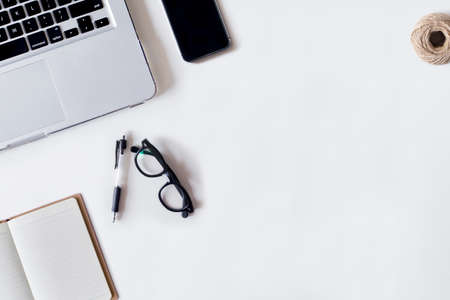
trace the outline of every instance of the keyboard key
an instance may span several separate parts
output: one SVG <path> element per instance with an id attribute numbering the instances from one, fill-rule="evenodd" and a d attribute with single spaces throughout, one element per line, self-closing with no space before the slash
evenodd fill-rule
<path id="1" fill-rule="evenodd" d="M 28 39 L 31 49 L 34 50 L 38 49 L 47 45 L 48 45 L 48 42 L 44 32 L 42 31 L 35 33 L 28 36 Z"/>
<path id="2" fill-rule="evenodd" d="M 6 43 L 4 44 L 0 44 L 0 61 L 2 61 L 19 55 L 28 52 L 29 50 L 28 46 L 26 42 L 25 38 L 21 38 Z"/>
<path id="3" fill-rule="evenodd" d="M 38 23 L 37 22 L 35 18 L 30 18 L 32 19 L 28 19 L 22 22 L 22 24 L 24 28 L 26 33 L 34 32 L 35 31 L 39 29 Z"/>
<path id="4" fill-rule="evenodd" d="M 13 20 L 14 21 L 16 21 L 24 19 L 26 16 L 24 8 L 22 6 L 18 6 L 11 9 L 10 8 L 10 13 Z"/>
<path id="5" fill-rule="evenodd" d="M 39 2 L 37 1 L 32 1 L 34 2 L 26 3 L 25 6 L 26 10 L 29 16 L 32 16 L 37 14 L 41 12 L 41 7 L 40 9 Z"/>
<path id="6" fill-rule="evenodd" d="M 47 29 L 47 34 L 51 43 L 55 43 L 63 40 L 64 39 L 63 35 L 59 26 L 57 26 Z"/>
<path id="7" fill-rule="evenodd" d="M 31 0 L 19 0 L 20 3 L 24 3 L 29 1 Z"/>
<path id="8" fill-rule="evenodd" d="M 94 26 L 93 24 L 90 16 L 87 16 L 77 19 L 78 25 L 80 29 L 81 33 L 89 32 L 90 31 L 94 30 Z"/>
<path id="9" fill-rule="evenodd" d="M 85 1 L 78 2 L 73 4 L 69 6 L 69 10 L 72 17 L 73 18 L 75 18 L 92 12 L 103 8 L 103 4 L 101 0 L 83 0 Z"/>
<path id="10" fill-rule="evenodd" d="M 9 35 L 11 39 L 21 36 L 24 33 L 20 24 L 21 23 L 14 23 L 16 24 L 9 25 L 7 28 Z"/>
<path id="11" fill-rule="evenodd" d="M 0 43 L 6 41 L 8 38 L 6 31 L 4 28 L 0 28 Z"/>
<path id="12" fill-rule="evenodd" d="M 109 19 L 105 17 L 105 18 L 100 19 L 96 21 L 95 20 L 95 24 L 96 28 L 99 28 L 104 27 L 108 25 L 109 25 Z"/>
<path id="13" fill-rule="evenodd" d="M 66 30 L 64 33 L 64 34 L 67 39 L 70 38 L 71 38 L 78 35 L 79 33 L 78 28 L 71 28 L 73 29 Z"/>
<path id="14" fill-rule="evenodd" d="M 53 19 L 50 13 L 46 13 L 38 16 L 39 23 L 42 28 L 48 27 L 54 24 L 54 23 Z"/>
<path id="15" fill-rule="evenodd" d="M 68 4 L 72 2 L 72 0 L 58 0 L 58 3 L 60 6 Z"/>
<path id="16" fill-rule="evenodd" d="M 45 11 L 56 8 L 57 5 L 56 4 L 55 0 L 40 0 L 41 2 L 42 7 L 44 11 Z"/>
<path id="17" fill-rule="evenodd" d="M 0 12 L 0 26 L 5 25 L 11 22 L 10 18 L 7 11 L 2 11 L 4 12 Z"/>
<path id="18" fill-rule="evenodd" d="M 69 16 L 66 8 L 62 8 L 55 10 L 53 13 L 55 20 L 58 23 L 65 21 L 69 19 Z"/>
<path id="19" fill-rule="evenodd" d="M 4 7 L 7 8 L 13 6 L 17 4 L 17 0 L 2 0 L 3 4 Z"/>

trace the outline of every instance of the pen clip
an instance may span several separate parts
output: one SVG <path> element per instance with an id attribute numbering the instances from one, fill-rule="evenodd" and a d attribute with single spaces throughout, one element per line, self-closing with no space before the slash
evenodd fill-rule
<path id="1" fill-rule="evenodd" d="M 119 156 L 125 154 L 125 151 L 127 147 L 127 142 L 125 134 L 122 138 L 122 139 L 116 141 L 115 156 L 115 165 L 114 169 L 116 169 L 118 168 L 119 160 Z"/>
<path id="2" fill-rule="evenodd" d="M 115 164 L 114 169 L 117 169 L 118 167 L 119 151 L 120 145 L 120 141 L 118 140 L 116 141 L 115 154 Z"/>
<path id="3" fill-rule="evenodd" d="M 124 137 L 120 140 L 119 141 L 119 146 L 121 151 L 120 152 L 121 155 L 124 155 L 125 153 L 125 151 L 127 147 L 127 141 L 125 136 L 122 136 Z"/>

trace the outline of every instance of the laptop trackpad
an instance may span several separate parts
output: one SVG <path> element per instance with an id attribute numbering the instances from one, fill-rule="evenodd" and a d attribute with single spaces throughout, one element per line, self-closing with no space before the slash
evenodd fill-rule
<path id="1" fill-rule="evenodd" d="M 0 142 L 4 142 L 33 132 L 47 127 L 65 120 L 65 116 L 49 70 L 45 61 L 41 61 L 0 75 Z"/>

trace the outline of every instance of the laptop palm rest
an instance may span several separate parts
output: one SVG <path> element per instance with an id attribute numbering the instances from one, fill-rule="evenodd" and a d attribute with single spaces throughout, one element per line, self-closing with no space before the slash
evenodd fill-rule
<path id="1" fill-rule="evenodd" d="M 2 95 L 0 101 L 0 143 L 19 136 L 24 136 L 40 130 L 65 120 L 65 115 L 48 67 L 45 61 L 40 61 L 21 68 L 0 74 L 0 90 Z M 20 83 L 26 83 L 26 86 L 21 86 Z"/>

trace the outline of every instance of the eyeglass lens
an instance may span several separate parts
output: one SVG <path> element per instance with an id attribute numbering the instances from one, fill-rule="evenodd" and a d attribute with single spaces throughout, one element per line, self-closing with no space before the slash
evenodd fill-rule
<path id="1" fill-rule="evenodd" d="M 158 175 L 164 172 L 164 168 L 156 158 L 156 157 L 152 155 L 146 150 L 144 150 L 139 153 L 137 157 L 137 163 L 142 171 L 143 172 L 149 175 Z"/>
<path id="2" fill-rule="evenodd" d="M 166 184 L 162 189 L 160 195 L 161 196 L 160 200 L 169 208 L 173 210 L 178 211 L 182 210 L 186 208 L 185 206 L 186 204 L 184 201 L 183 192 L 181 188 L 177 188 L 175 184 Z"/>

